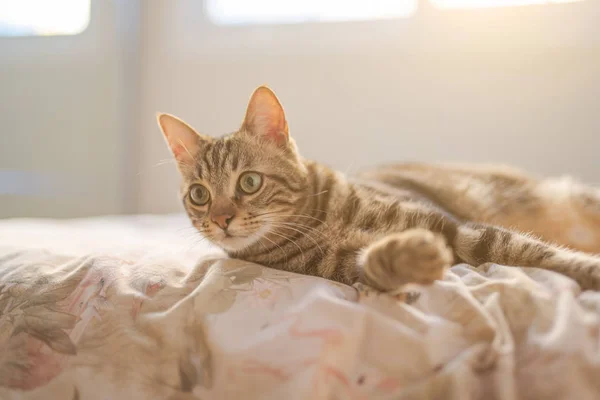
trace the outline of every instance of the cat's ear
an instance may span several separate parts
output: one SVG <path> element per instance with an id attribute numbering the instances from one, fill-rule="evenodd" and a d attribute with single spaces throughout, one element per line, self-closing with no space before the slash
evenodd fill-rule
<path id="1" fill-rule="evenodd" d="M 283 145 L 287 144 L 289 137 L 288 127 L 283 108 L 278 99 L 272 90 L 265 86 L 260 86 L 253 92 L 248 105 L 245 118 L 242 125 L 242 129 L 253 135 L 262 137 L 279 145 Z"/>
<path id="2" fill-rule="evenodd" d="M 201 146 L 204 141 L 210 140 L 209 138 L 201 136 L 191 127 L 183 121 L 173 115 L 159 113 L 157 116 L 157 121 L 160 128 L 171 151 L 180 166 L 188 166 L 193 164 L 194 158 L 199 151 Z"/>

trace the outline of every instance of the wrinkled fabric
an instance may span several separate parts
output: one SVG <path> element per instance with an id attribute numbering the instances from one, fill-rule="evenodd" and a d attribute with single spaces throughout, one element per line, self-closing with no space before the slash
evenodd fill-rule
<path id="1" fill-rule="evenodd" d="M 408 303 L 324 280 L 270 269 L 242 261 L 227 259 L 217 250 L 200 241 L 183 216 L 137 216 L 64 221 L 20 220 L 0 221 L 0 399 L 485 399 L 600 399 L 600 293 L 580 291 L 576 284 L 564 276 L 533 268 L 516 268 L 490 264 L 476 268 L 456 264 L 441 281 L 429 287 L 415 287 Z"/>

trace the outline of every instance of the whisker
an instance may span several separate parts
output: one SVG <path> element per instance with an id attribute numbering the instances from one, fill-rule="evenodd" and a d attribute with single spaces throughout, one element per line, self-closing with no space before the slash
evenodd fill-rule
<path id="1" fill-rule="evenodd" d="M 292 226 L 298 228 L 307 230 L 321 235 L 326 238 L 325 234 L 319 230 L 317 228 L 302 224 L 298 223 L 283 221 L 267 219 L 265 219 L 265 222 L 273 223 Z"/>
<path id="2" fill-rule="evenodd" d="M 260 244 L 265 251 L 268 252 L 268 248 L 259 240 L 258 239 L 257 243 Z"/>
<path id="3" fill-rule="evenodd" d="M 304 260 L 304 253 L 302 249 L 296 242 L 292 240 L 288 237 L 284 235 L 279 232 L 279 233 L 274 230 L 272 230 L 268 233 L 271 233 L 283 238 L 294 244 L 300 251 L 302 255 L 302 256 Z"/>
<path id="4" fill-rule="evenodd" d="M 259 240 L 265 239 L 269 241 L 271 243 L 278 247 L 282 252 L 283 253 L 285 258 L 285 262 L 287 263 L 287 254 L 282 248 L 282 247 L 275 242 L 271 240 L 265 235 L 263 235 Z"/>
<path id="5" fill-rule="evenodd" d="M 250 217 L 254 218 L 266 215 L 268 215 L 281 212 L 284 210 L 278 209 L 280 210 L 275 210 L 259 214 L 249 214 L 249 218 Z"/>
<path id="6" fill-rule="evenodd" d="M 284 226 L 281 228 L 293 230 L 299 233 L 305 237 L 309 238 L 319 249 L 320 250 L 322 255 L 324 255 L 325 254 L 323 250 L 316 240 L 311 236 L 307 233 L 291 227 L 285 226 Z M 296 243 L 295 241 L 294 243 L 300 248 Z M 273 225 L 276 226 L 278 225 Z"/>
<path id="7" fill-rule="evenodd" d="M 174 164 L 176 163 L 175 159 L 172 158 L 160 160 L 156 163 L 155 162 L 154 167 L 156 167 L 168 164 Z"/>
<path id="8" fill-rule="evenodd" d="M 175 231 L 177 234 L 186 233 L 191 230 L 193 233 L 197 233 L 199 229 L 194 226 L 190 226 L 188 227 L 184 227 L 176 229 L 176 231 Z"/>
<path id="9" fill-rule="evenodd" d="M 310 215 L 302 214 L 279 214 L 276 216 L 283 217 L 289 217 L 304 218 L 308 218 L 319 222 L 325 225 L 327 225 L 325 221 L 317 218 Z M 251 218 L 252 219 L 268 215 L 272 215 L 277 213 L 280 211 L 271 211 L 273 212 L 268 212 L 256 215 L 252 215 Z"/>
<path id="10" fill-rule="evenodd" d="M 318 212 L 323 213 L 326 215 L 329 215 L 329 212 L 325 211 L 325 210 L 313 208 L 314 209 L 309 209 L 306 211 L 314 211 Z"/>
<path id="11" fill-rule="evenodd" d="M 202 236 L 199 236 L 192 239 L 195 239 L 185 247 L 182 251 L 186 253 L 189 252 L 202 243 L 206 238 Z"/>
<path id="12" fill-rule="evenodd" d="M 302 199 L 311 197 L 315 197 L 326 193 L 330 191 L 329 190 L 326 190 L 319 192 L 315 194 L 312 194 L 298 198 L 298 199 Z"/>
<path id="13" fill-rule="evenodd" d="M 153 165 L 146 167 L 142 168 L 142 169 L 137 171 L 136 176 L 140 176 L 144 175 L 149 172 L 155 168 L 163 166 L 169 164 L 175 164 L 176 160 L 172 158 L 170 159 L 164 159 L 160 160 L 156 163 Z"/>

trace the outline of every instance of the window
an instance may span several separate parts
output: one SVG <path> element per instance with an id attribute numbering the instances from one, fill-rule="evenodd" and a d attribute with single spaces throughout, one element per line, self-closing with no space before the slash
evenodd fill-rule
<path id="1" fill-rule="evenodd" d="M 521 6 L 541 4 L 564 3 L 576 2 L 581 0 L 429 0 L 435 5 L 440 8 L 476 8 L 499 7 Z"/>
<path id="2" fill-rule="evenodd" d="M 212 0 L 207 0 L 206 5 L 207 14 L 214 23 L 222 25 L 263 24 L 285 24 L 311 22 L 351 21 L 396 18 L 409 16 L 416 11 L 418 0 L 367 0 L 359 1 L 337 0 Z"/>
<path id="3" fill-rule="evenodd" d="M 39 36 L 62 35 L 72 35 L 80 33 L 88 26 L 90 15 L 90 0 L 0 0 L 0 36 Z"/>

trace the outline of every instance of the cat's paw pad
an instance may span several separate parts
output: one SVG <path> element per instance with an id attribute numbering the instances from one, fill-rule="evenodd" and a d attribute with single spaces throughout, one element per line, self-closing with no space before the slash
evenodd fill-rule
<path id="1" fill-rule="evenodd" d="M 381 294 L 382 293 L 378 291 L 371 287 L 360 282 L 353 283 L 353 287 L 357 290 L 359 301 L 362 299 L 367 298 L 375 297 Z"/>
<path id="2" fill-rule="evenodd" d="M 357 282 L 352 285 L 357 290 L 358 296 L 358 301 L 363 302 L 377 298 L 380 296 L 387 296 L 391 298 L 396 301 L 401 302 L 409 303 L 413 302 L 418 298 L 418 294 L 401 292 L 395 293 L 391 292 L 385 293 L 379 291 L 371 287 L 359 282 Z"/>
<path id="3" fill-rule="evenodd" d="M 413 229 L 388 236 L 370 246 L 364 254 L 364 270 L 365 280 L 372 286 L 385 291 L 394 290 L 411 283 L 424 284 L 430 284 L 443 277 L 445 269 L 449 267 L 453 260 L 452 252 L 447 246 L 445 240 L 442 236 L 425 229 Z"/>

